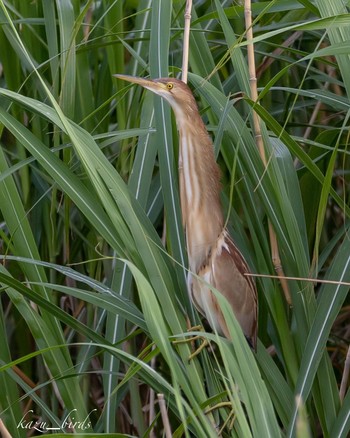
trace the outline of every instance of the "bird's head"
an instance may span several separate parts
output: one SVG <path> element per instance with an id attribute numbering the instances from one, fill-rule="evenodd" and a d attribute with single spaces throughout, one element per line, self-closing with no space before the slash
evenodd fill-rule
<path id="1" fill-rule="evenodd" d="M 178 121 L 185 116 L 190 117 L 194 110 L 196 112 L 198 111 L 196 103 L 190 88 L 183 81 L 173 78 L 168 78 L 148 79 L 126 75 L 118 74 L 113 75 L 119 79 L 140 85 L 167 100 L 172 107 Z"/>

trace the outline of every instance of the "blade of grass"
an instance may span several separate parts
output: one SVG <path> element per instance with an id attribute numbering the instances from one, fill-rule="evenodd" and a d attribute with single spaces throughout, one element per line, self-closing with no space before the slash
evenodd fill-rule
<path id="1" fill-rule="evenodd" d="M 333 323 L 349 291 L 349 287 L 340 285 L 335 287 L 330 284 L 324 284 L 321 288 L 317 308 L 304 351 L 300 367 L 300 371 L 295 393 L 300 396 L 302 400 L 306 400 L 311 389 L 330 332 Z M 326 279 L 344 282 L 350 282 L 350 241 L 347 234 L 348 230 L 344 230 L 344 240 L 325 276 Z M 288 436 L 292 436 L 295 430 L 298 406 L 296 404 L 291 420 L 288 431 Z"/>

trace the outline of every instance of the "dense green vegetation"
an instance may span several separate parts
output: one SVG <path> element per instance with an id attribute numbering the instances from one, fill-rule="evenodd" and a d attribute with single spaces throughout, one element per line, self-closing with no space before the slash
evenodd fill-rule
<path id="1" fill-rule="evenodd" d="M 57 427 L 61 433 L 72 432 L 62 420 L 68 416 L 76 422 L 75 433 L 119 433 L 123 436 L 162 436 L 167 421 L 174 436 L 216 437 L 221 427 L 223 436 L 250 437 L 307 436 L 346 437 L 350 429 L 350 394 L 344 373 L 350 330 L 349 284 L 350 280 L 349 198 L 350 14 L 341 0 L 260 1 L 252 4 L 255 51 L 260 105 L 255 107 L 261 118 L 267 166 L 262 164 L 252 131 L 252 118 L 243 7 L 224 0 L 193 2 L 188 78 L 214 143 L 222 173 L 222 199 L 231 233 L 257 276 L 259 296 L 259 342 L 257 354 L 251 351 L 231 313 L 224 310 L 234 340 L 232 344 L 209 330 L 202 334 L 213 346 L 189 362 L 192 344 L 173 344 L 172 340 L 191 336 L 186 328 L 201 321 L 188 299 L 185 280 L 187 261 L 180 215 L 177 175 L 178 141 L 174 119 L 168 105 L 147 91 L 112 78 L 114 73 L 156 77 L 180 74 L 182 60 L 184 1 L 84 1 L 75 0 L 40 1 L 0 0 L 0 292 L 0 419 L 15 438 L 35 432 L 28 422 L 45 421 L 47 427 Z M 288 281 L 292 305 L 287 304 L 271 260 L 268 221 L 275 230 L 285 276 L 295 278 Z M 163 394 L 168 414 L 161 417 L 157 394 Z M 209 412 L 210 407 L 226 402 L 219 408 Z"/>

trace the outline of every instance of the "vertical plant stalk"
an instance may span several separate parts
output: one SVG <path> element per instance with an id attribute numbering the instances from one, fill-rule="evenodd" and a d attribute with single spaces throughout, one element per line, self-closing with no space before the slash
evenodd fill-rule
<path id="1" fill-rule="evenodd" d="M 183 47 L 182 70 L 182 78 L 181 78 L 183 82 L 187 83 L 188 73 L 188 68 L 189 46 L 189 42 L 190 30 L 191 18 L 192 0 L 186 0 L 186 4 L 184 16 L 184 26 Z"/>
<path id="2" fill-rule="evenodd" d="M 150 390 L 149 401 L 149 427 L 154 421 L 156 416 L 155 409 L 155 391 L 151 386 Z M 156 356 L 151 359 L 151 368 L 156 371 Z M 149 433 L 150 438 L 156 438 L 154 427 L 150 430 L 150 435 Z M 157 346 L 153 345 L 152 349 L 153 351 L 156 347 Z"/>
<path id="3" fill-rule="evenodd" d="M 258 106 L 258 100 L 257 83 L 255 63 L 253 37 L 252 19 L 251 4 L 251 0 L 244 0 L 244 10 L 246 31 L 248 63 L 249 78 L 251 94 L 251 98 Z M 274 268 L 279 278 L 287 303 L 291 306 L 291 298 L 288 284 L 285 277 L 281 262 L 276 234 L 269 220 L 269 233 L 271 249 L 271 255 Z M 253 110 L 253 130 L 259 153 L 265 167 L 266 169 L 267 163 L 263 140 L 261 130 L 260 118 L 257 113 Z"/>
<path id="4" fill-rule="evenodd" d="M 160 410 L 164 427 L 164 433 L 166 438 L 171 438 L 172 436 L 171 428 L 167 411 L 164 395 L 159 393 L 160 394 L 157 394 Z"/>

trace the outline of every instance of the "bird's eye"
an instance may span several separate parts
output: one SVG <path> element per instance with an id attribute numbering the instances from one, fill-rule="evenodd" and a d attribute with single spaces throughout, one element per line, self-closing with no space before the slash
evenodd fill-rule
<path id="1" fill-rule="evenodd" d="M 167 83 L 167 89 L 169 90 L 173 89 L 173 85 L 174 86 L 172 82 L 168 82 L 170 83 Z"/>

